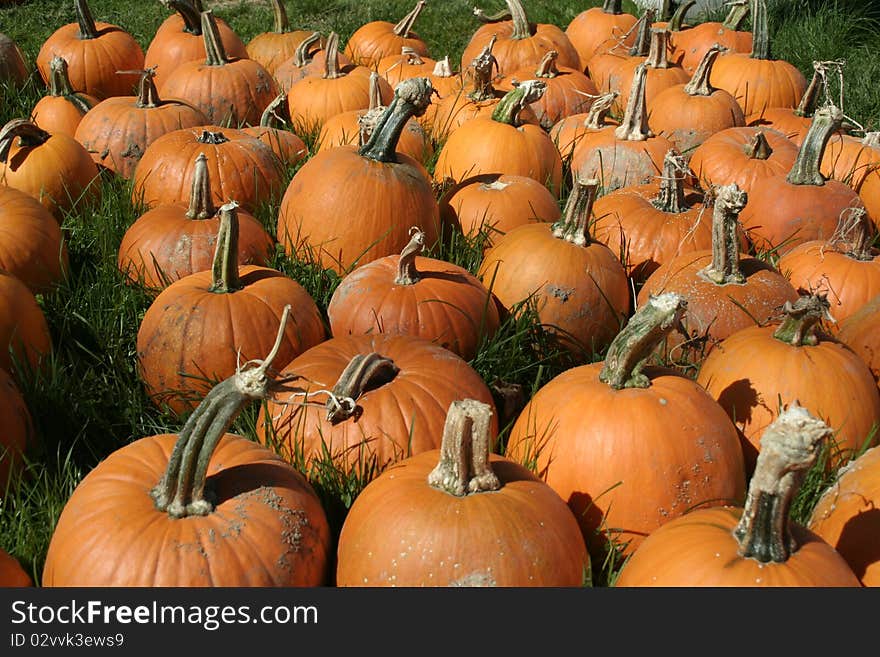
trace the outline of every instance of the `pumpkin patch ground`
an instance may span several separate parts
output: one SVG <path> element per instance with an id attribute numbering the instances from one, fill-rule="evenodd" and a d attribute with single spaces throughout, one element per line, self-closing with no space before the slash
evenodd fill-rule
<path id="1" fill-rule="evenodd" d="M 844 532 L 833 514 L 837 498 L 877 499 L 871 472 L 880 440 L 880 269 L 880 64 L 880 7 L 856 0 L 746 0 L 703 11 L 704 3 L 599 0 L 383 1 L 34 0 L 0 7 L 0 586 L 568 586 L 876 586 L 880 560 L 877 522 Z M 737 565 L 718 575 L 715 539 Z M 773 293 L 753 287 L 754 271 L 773 279 Z M 720 536 L 698 534 L 705 517 Z M 345 119 L 345 135 L 325 136 Z M 192 548 L 210 534 L 210 550 Z"/>

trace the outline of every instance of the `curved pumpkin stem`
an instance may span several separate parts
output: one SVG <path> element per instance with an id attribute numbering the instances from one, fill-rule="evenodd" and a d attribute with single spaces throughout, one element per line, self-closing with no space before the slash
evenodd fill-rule
<path id="1" fill-rule="evenodd" d="M 480 9 L 474 8 L 473 12 L 475 16 L 485 23 L 490 23 L 499 22 L 503 20 L 511 20 L 513 24 L 513 29 L 509 38 L 517 40 L 528 38 L 534 34 L 533 26 L 529 21 L 523 6 L 521 0 L 505 0 L 507 6 L 507 10 L 493 16 L 488 16 Z"/>
<path id="2" fill-rule="evenodd" d="M 135 102 L 136 107 L 143 109 L 151 109 L 163 105 L 154 82 L 156 71 L 156 66 L 142 70 L 117 71 L 118 74 L 139 74 L 140 76 L 138 91 Z"/>
<path id="3" fill-rule="evenodd" d="M 447 414 L 440 449 L 440 458 L 438 464 L 428 475 L 427 482 L 432 487 L 460 498 L 468 494 L 499 490 L 502 484 L 491 467 L 490 456 L 492 449 L 492 437 L 489 429 L 493 410 L 488 404 L 472 399 L 452 401 Z"/>
<path id="4" fill-rule="evenodd" d="M 609 14 L 618 15 L 622 13 L 622 0 L 604 0 L 603 2 L 602 9 L 604 13 Z"/>
<path id="5" fill-rule="evenodd" d="M 615 100 L 620 95 L 615 90 L 608 93 L 598 96 L 591 105 L 583 122 L 583 126 L 592 130 L 599 130 L 607 125 L 605 120 L 611 109 Z"/>
<path id="6" fill-rule="evenodd" d="M 216 21 L 212 10 L 209 10 L 201 12 L 201 18 L 202 34 L 206 52 L 206 65 L 211 66 L 222 66 L 229 63 L 229 59 L 222 41 Z"/>
<path id="7" fill-rule="evenodd" d="M 638 20 L 636 28 L 636 37 L 633 45 L 628 52 L 629 55 L 635 57 L 647 57 L 650 49 L 651 35 L 651 27 L 654 21 L 655 13 L 652 8 L 647 8 L 644 13 Z"/>
<path id="8" fill-rule="evenodd" d="M 178 13 L 184 23 L 183 31 L 196 36 L 202 36 L 201 17 L 201 5 L 197 6 L 187 0 L 162 0 L 162 3 L 168 8 L 173 10 Z"/>
<path id="9" fill-rule="evenodd" d="M 339 35 L 335 31 L 331 31 L 327 39 L 325 46 L 325 59 L 324 72 L 322 77 L 326 79 L 336 79 L 345 75 L 341 69 L 339 63 L 339 50 L 338 46 L 339 40 Z"/>
<path id="10" fill-rule="evenodd" d="M 599 183 L 597 179 L 580 180 L 574 172 L 574 184 L 566 202 L 562 218 L 551 225 L 551 232 L 553 236 L 579 246 L 588 246 L 592 241 L 589 229 L 593 206 L 598 192 Z"/>
<path id="11" fill-rule="evenodd" d="M 645 62 L 648 67 L 655 69 L 665 69 L 670 67 L 668 56 L 668 42 L 669 30 L 666 28 L 651 28 L 650 33 L 650 40 L 649 51 Z"/>
<path id="12" fill-rule="evenodd" d="M 646 104 L 647 65 L 643 61 L 635 70 L 626 109 L 620 125 L 615 130 L 615 136 L 618 140 L 635 141 L 644 141 L 655 135 L 648 126 Z"/>
<path id="13" fill-rule="evenodd" d="M 539 63 L 534 75 L 538 78 L 554 78 L 559 75 L 559 70 L 557 66 L 557 62 L 559 54 L 557 50 L 549 50 L 544 55 Z"/>
<path id="14" fill-rule="evenodd" d="M 631 387 L 645 388 L 650 386 L 650 379 L 641 370 L 647 358 L 673 328 L 685 333 L 681 319 L 687 308 L 687 301 L 679 294 L 670 292 L 650 297 L 646 303 L 634 313 L 624 328 L 619 332 L 610 345 L 598 378 L 614 389 L 633 388 Z"/>
<path id="15" fill-rule="evenodd" d="M 731 7 L 729 13 L 721 24 L 725 29 L 739 31 L 750 12 L 750 4 L 751 0 L 732 0 L 727 3 Z"/>
<path id="16" fill-rule="evenodd" d="M 399 369 L 392 360 L 375 352 L 367 354 L 358 354 L 351 359 L 334 386 L 326 403 L 327 420 L 334 425 L 350 418 L 358 412 L 357 399 L 369 389 L 391 381 L 398 373 Z"/>
<path id="17" fill-rule="evenodd" d="M 286 92 L 282 92 L 270 102 L 262 113 L 259 126 L 269 128 L 282 129 L 283 124 L 286 122 L 282 116 L 283 111 L 286 108 L 287 96 Z"/>
<path id="18" fill-rule="evenodd" d="M 14 119 L 6 123 L 0 131 L 0 161 L 7 161 L 10 149 L 15 139 L 18 138 L 20 146 L 27 147 L 38 146 L 44 143 L 51 137 L 50 133 L 39 127 L 34 123 L 25 119 Z"/>
<path id="19" fill-rule="evenodd" d="M 513 126 L 519 126 L 519 114 L 526 106 L 539 100 L 543 95 L 546 89 L 546 83 L 540 80 L 528 80 L 517 84 L 499 100 L 491 115 L 493 120 Z"/>
<path id="20" fill-rule="evenodd" d="M 757 130 L 751 142 L 743 148 L 749 158 L 754 159 L 766 160 L 772 155 L 773 150 L 766 138 L 765 134 L 763 130 Z"/>
<path id="21" fill-rule="evenodd" d="M 381 116 L 385 109 L 381 101 L 381 91 L 379 83 L 381 76 L 375 71 L 371 71 L 369 78 L 369 94 L 370 102 L 369 107 L 362 115 L 358 117 L 359 137 L 359 144 L 362 146 L 368 142 L 372 135 Z"/>
<path id="22" fill-rule="evenodd" d="M 188 419 L 180 432 L 169 459 L 168 466 L 161 480 L 150 492 L 157 508 L 175 518 L 208 514 L 215 508 L 210 493 L 206 489 L 208 465 L 217 445 L 241 411 L 252 401 L 266 399 L 274 393 L 285 389 L 284 384 L 298 377 L 290 376 L 277 379 L 269 375 L 269 369 L 280 348 L 290 311 L 290 304 L 284 308 L 276 340 L 272 349 L 265 359 L 249 364 L 254 366 L 240 370 L 212 388 Z"/>
<path id="23" fill-rule="evenodd" d="M 425 0 L 419 0 L 413 10 L 401 19 L 394 27 L 392 31 L 396 35 L 405 38 L 409 38 L 411 35 L 412 28 L 416 20 L 424 7 L 426 3 Z"/>
<path id="24" fill-rule="evenodd" d="M 715 188 L 712 230 L 712 263 L 700 271 L 698 275 L 718 285 L 743 284 L 746 279 L 740 267 L 740 252 L 737 231 L 740 213 L 747 203 L 747 194 L 734 183 Z"/>
<path id="25" fill-rule="evenodd" d="M 302 68 L 313 59 L 309 55 L 311 49 L 316 43 L 320 43 L 321 37 L 320 32 L 315 31 L 303 40 L 296 48 L 292 57 L 293 63 L 297 68 Z"/>
<path id="26" fill-rule="evenodd" d="M 815 333 L 817 326 L 823 319 L 835 323 L 834 319 L 830 313 L 830 305 L 825 294 L 807 294 L 801 296 L 793 303 L 787 301 L 783 307 L 784 319 L 781 325 L 773 334 L 774 338 L 795 346 L 815 346 L 820 340 Z"/>
<path id="27" fill-rule="evenodd" d="M 686 159 L 672 148 L 664 157 L 663 168 L 659 194 L 651 203 L 658 209 L 667 213 L 681 213 L 688 209 L 684 186 L 684 181 L 688 168 Z"/>
<path id="28" fill-rule="evenodd" d="M 811 124 L 804 138 L 792 168 L 786 178 L 787 182 L 794 185 L 809 185 L 822 186 L 827 181 L 820 171 L 820 166 L 828 141 L 833 133 L 838 131 L 842 123 L 844 115 L 842 111 L 834 105 L 827 105 L 815 111 Z"/>
<path id="29" fill-rule="evenodd" d="M 668 23 L 668 29 L 673 32 L 681 30 L 684 24 L 684 18 L 691 8 L 696 4 L 696 0 L 688 0 L 680 4 L 676 9 Z"/>
<path id="30" fill-rule="evenodd" d="M 243 287 L 239 275 L 238 253 L 239 231 L 239 224 L 237 212 L 238 203 L 234 201 L 223 205 L 219 208 L 220 222 L 212 265 L 212 284 L 209 288 L 211 292 L 223 294 L 233 292 Z"/>
<path id="31" fill-rule="evenodd" d="M 77 21 L 79 28 L 77 38 L 84 40 L 97 38 L 99 36 L 95 20 L 87 3 L 86 0 L 75 0 L 75 9 Z"/>
<path id="32" fill-rule="evenodd" d="M 201 152 L 196 158 L 191 188 L 189 205 L 185 216 L 190 219 L 206 219 L 215 215 L 217 210 L 213 203 L 207 165 L 207 156 Z"/>
<path id="33" fill-rule="evenodd" d="M 285 33 L 290 31 L 289 21 L 287 13 L 282 0 L 269 0 L 273 8 L 273 32 L 279 34 Z"/>
<path id="34" fill-rule="evenodd" d="M 691 79 L 684 87 L 684 92 L 691 96 L 711 96 L 715 89 L 710 83 L 710 75 L 715 62 L 720 54 L 728 50 L 717 44 L 715 44 L 708 49 L 700 61 Z"/>
<path id="35" fill-rule="evenodd" d="M 794 111 L 795 115 L 801 117 L 808 117 L 812 116 L 815 110 L 818 93 L 824 77 L 818 62 L 814 62 L 814 72 L 808 85 L 797 106 Z"/>
<path id="36" fill-rule="evenodd" d="M 421 116 L 427 108 L 435 91 L 428 78 L 410 78 L 399 83 L 395 89 L 394 98 L 379 118 L 369 141 L 358 150 L 361 155 L 380 162 L 396 162 L 396 148 L 401 134 L 408 120 L 414 116 Z"/>
<path id="37" fill-rule="evenodd" d="M 790 513 L 791 505 L 804 480 L 806 473 L 815 462 L 822 442 L 832 434 L 832 428 L 795 403 L 783 412 L 764 431 L 754 473 L 750 481 L 742 516 L 732 532 L 739 545 L 739 556 L 753 558 L 761 563 L 785 562 L 799 547 L 791 529 Z"/>
<path id="38" fill-rule="evenodd" d="M 86 113 L 91 109 L 92 105 L 88 102 L 73 89 L 69 77 L 67 61 L 62 57 L 56 55 L 50 61 L 49 67 L 50 71 L 48 85 L 48 92 L 50 96 L 57 97 L 63 97 L 76 106 L 79 111 Z"/>
<path id="39" fill-rule="evenodd" d="M 473 70 L 473 90 L 467 95 L 470 99 L 478 102 L 496 98 L 496 92 L 492 83 L 493 75 L 493 71 L 499 70 L 499 64 L 492 52 L 498 36 L 493 34 L 489 41 L 483 49 L 474 59 L 470 65 Z"/>
<path id="40" fill-rule="evenodd" d="M 416 283 L 422 278 L 415 265 L 416 257 L 423 251 L 425 244 L 425 233 L 416 226 L 410 228 L 411 238 L 409 242 L 404 248 L 399 256 L 397 274 L 394 283 L 398 285 L 411 285 Z"/>

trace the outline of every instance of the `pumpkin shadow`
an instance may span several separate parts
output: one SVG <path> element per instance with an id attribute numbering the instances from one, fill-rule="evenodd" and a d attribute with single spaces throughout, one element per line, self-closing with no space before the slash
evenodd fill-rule
<path id="1" fill-rule="evenodd" d="M 268 505 L 277 504 L 273 497 L 266 492 L 271 488 L 284 488 L 304 495 L 309 493 L 309 488 L 304 477 L 289 464 L 283 461 L 268 461 L 243 464 L 228 467 L 207 477 L 206 485 L 216 506 L 232 501 L 243 496 L 263 494 L 270 496 L 265 498 Z"/>
<path id="2" fill-rule="evenodd" d="M 849 519 L 844 526 L 834 546 L 843 556 L 858 578 L 863 579 L 869 566 L 880 562 L 880 541 L 867 538 L 880 536 L 880 508 L 872 508 L 861 512 Z"/>
<path id="3" fill-rule="evenodd" d="M 745 436 L 739 427 L 745 424 L 749 424 L 752 420 L 752 410 L 763 403 L 758 393 L 748 379 L 739 379 L 727 386 L 718 396 L 717 400 L 736 426 L 742 448 L 747 473 L 750 474 L 754 469 L 757 460 L 758 450 Z"/>

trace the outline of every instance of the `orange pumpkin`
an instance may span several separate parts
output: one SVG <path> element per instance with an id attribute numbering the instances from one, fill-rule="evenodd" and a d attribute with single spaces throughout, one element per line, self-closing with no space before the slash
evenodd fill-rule
<path id="1" fill-rule="evenodd" d="M 650 52 L 651 30 L 655 9 L 651 7 L 646 7 L 643 14 L 638 19 L 633 28 L 634 34 L 632 45 L 628 48 L 617 48 L 595 54 L 591 59 L 586 72 L 601 93 L 619 93 L 620 86 L 618 82 L 620 68 L 633 61 L 637 64 L 644 62 Z"/>
<path id="2" fill-rule="evenodd" d="M 669 521 L 650 534 L 622 567 L 614 585 L 618 587 L 779 587 L 857 587 L 860 583 L 842 556 L 829 543 L 790 518 L 790 508 L 807 471 L 815 462 L 822 442 L 831 434 L 832 429 L 801 406 L 793 405 L 763 432 L 761 453 L 744 505 L 699 509 Z"/>
<path id="3" fill-rule="evenodd" d="M 259 33 L 250 39 L 246 46 L 247 56 L 262 65 L 273 76 L 278 65 L 294 55 L 299 45 L 313 33 L 308 30 L 291 30 L 283 0 L 269 0 L 273 10 L 273 30 Z"/>
<path id="4" fill-rule="evenodd" d="M 635 40 L 635 26 L 638 20 L 636 16 L 622 11 L 622 0 L 603 0 L 602 6 L 586 9 L 575 15 L 565 29 L 565 33 L 579 54 L 580 64 L 579 70 L 586 71 L 593 56 L 599 53 L 624 50 L 632 46 Z"/>
<path id="5" fill-rule="evenodd" d="M 269 147 L 278 159 L 279 163 L 285 167 L 293 167 L 309 155 L 308 147 L 302 138 L 292 131 L 281 126 L 290 120 L 282 117 L 281 114 L 286 114 L 287 102 L 287 94 L 282 92 L 267 106 L 261 117 L 259 125 L 241 128 L 244 133 L 255 137 Z"/>
<path id="6" fill-rule="evenodd" d="M 522 465 L 492 453 L 492 436 L 488 430 L 492 407 L 474 400 L 453 401 L 447 413 L 440 449 L 417 454 L 396 464 L 366 486 L 348 511 L 340 533 L 337 554 L 336 586 L 362 586 L 581 586 L 590 571 L 590 559 L 575 517 L 556 493 Z"/>
<path id="7" fill-rule="evenodd" d="M 690 74 L 694 74 L 706 52 L 716 44 L 731 52 L 748 53 L 753 49 L 752 32 L 741 28 L 750 11 L 751 0 L 733 0 L 726 3 L 731 9 L 723 21 L 704 21 L 691 26 L 679 26 L 677 29 L 673 28 L 670 35 L 671 59 L 679 64 Z M 680 7 L 687 4 L 683 2 Z"/>
<path id="8" fill-rule="evenodd" d="M 426 4 L 425 0 L 419 0 L 411 11 L 395 24 L 385 20 L 374 20 L 358 27 L 349 38 L 345 50 L 345 55 L 355 63 L 373 69 L 383 57 L 401 52 L 402 47 L 410 48 L 420 55 L 429 56 L 428 47 L 424 41 L 413 29 L 414 24 Z"/>
<path id="9" fill-rule="evenodd" d="M 437 63 L 434 59 L 420 54 L 409 46 L 403 46 L 399 54 L 391 54 L 382 58 L 376 65 L 376 72 L 384 78 L 393 88 L 400 82 L 411 77 L 430 77 Z"/>
<path id="10" fill-rule="evenodd" d="M 338 43 L 335 51 L 331 54 L 326 48 L 326 42 L 319 32 L 315 31 L 303 40 L 297 48 L 292 56 L 279 63 L 274 72 L 274 76 L 281 90 L 286 94 L 295 82 L 310 74 L 322 74 L 326 68 L 328 55 L 336 57 L 340 67 L 348 66 L 354 64 L 351 60 L 338 50 Z"/>
<path id="11" fill-rule="evenodd" d="M 840 323 L 837 338 L 848 346 L 859 355 L 867 363 L 879 385 L 880 385 L 880 323 L 880 293 L 866 303 L 854 313 Z"/>
<path id="12" fill-rule="evenodd" d="M 31 112 L 31 120 L 39 127 L 52 134 L 60 132 L 74 138 L 76 129 L 83 117 L 89 110 L 100 102 L 97 98 L 74 90 L 70 82 L 67 63 L 64 58 L 57 56 L 50 60 L 50 72 L 48 93 L 38 100 Z"/>
<path id="13" fill-rule="evenodd" d="M 575 148 L 585 135 L 597 132 L 610 125 L 617 126 L 619 122 L 607 116 L 618 93 L 614 92 L 601 95 L 594 99 L 588 112 L 574 114 L 563 118 L 550 128 L 549 135 L 556 145 L 564 162 L 570 163 Z"/>
<path id="14" fill-rule="evenodd" d="M 52 349 L 52 339 L 46 318 L 34 295 L 21 280 L 10 274 L 0 271 L 0 368 L 9 372 L 17 377 L 21 375 L 14 365 L 19 362 L 24 368 L 36 369 L 43 358 L 49 355 Z"/>

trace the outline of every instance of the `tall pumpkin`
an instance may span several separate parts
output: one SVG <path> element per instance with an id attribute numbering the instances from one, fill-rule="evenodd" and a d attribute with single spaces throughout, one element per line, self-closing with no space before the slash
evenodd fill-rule
<path id="1" fill-rule="evenodd" d="M 83 117 L 89 110 L 100 102 L 97 98 L 73 89 L 69 78 L 67 61 L 62 57 L 57 56 L 50 59 L 50 75 L 47 94 L 38 100 L 31 111 L 31 119 L 38 126 L 51 134 L 61 132 L 71 137 L 75 136 L 76 129 Z"/>

